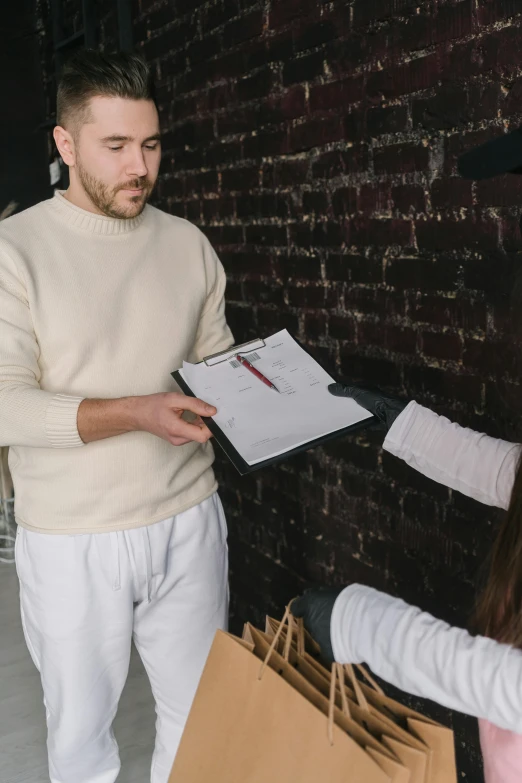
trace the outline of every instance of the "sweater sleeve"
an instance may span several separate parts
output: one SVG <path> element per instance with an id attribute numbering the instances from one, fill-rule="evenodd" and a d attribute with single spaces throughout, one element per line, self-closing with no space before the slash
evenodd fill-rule
<path id="1" fill-rule="evenodd" d="M 0 251 L 0 446 L 17 446 L 66 448 L 84 445 L 77 430 L 77 411 L 82 398 L 63 394 L 56 394 L 40 389 L 39 347 L 33 327 L 26 290 L 13 262 L 4 252 Z"/>
<path id="2" fill-rule="evenodd" d="M 201 361 L 204 357 L 228 348 L 233 345 L 233 336 L 225 319 L 225 300 L 226 276 L 222 265 L 215 252 L 207 239 L 202 234 L 203 251 L 209 289 L 200 319 L 195 342 L 190 361 Z"/>
<path id="3" fill-rule="evenodd" d="M 398 457 L 423 474 L 484 504 L 504 508 L 508 508 L 521 449 L 520 445 L 497 439 L 460 426 L 411 401 L 393 424 L 383 444 L 383 448 Z"/>
<path id="4" fill-rule="evenodd" d="M 501 728 L 522 734 L 522 651 L 480 636 L 473 637 L 465 630 L 450 626 L 415 607 L 374 589 L 354 583 L 346 588 L 336 600 L 331 619 L 332 646 L 336 660 L 342 663 L 367 663 L 373 672 L 400 689 L 470 715 L 488 720 Z"/>

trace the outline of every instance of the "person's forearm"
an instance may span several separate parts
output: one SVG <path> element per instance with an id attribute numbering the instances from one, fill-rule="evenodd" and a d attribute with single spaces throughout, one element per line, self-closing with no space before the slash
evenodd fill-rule
<path id="1" fill-rule="evenodd" d="M 503 728 L 518 732 L 522 732 L 522 651 L 480 636 L 473 637 L 463 629 L 452 627 L 415 607 L 372 588 L 354 584 L 344 590 L 337 599 L 331 617 L 332 646 L 336 660 L 342 663 L 367 663 L 373 672 L 391 684 L 407 692 L 423 697 L 473 716 L 486 719 Z"/>
<path id="2" fill-rule="evenodd" d="M 88 443 L 120 435 L 138 429 L 136 414 L 136 397 L 124 397 L 115 399 L 86 399 L 82 401 L 78 409 L 77 425 L 80 437 L 84 443 Z"/>
<path id="3" fill-rule="evenodd" d="M 385 450 L 402 459 L 424 475 L 442 484 L 488 505 L 507 508 L 510 500 L 516 468 L 520 453 L 520 445 L 497 439 L 461 426 L 414 402 L 410 402 L 391 427 L 383 445 Z"/>

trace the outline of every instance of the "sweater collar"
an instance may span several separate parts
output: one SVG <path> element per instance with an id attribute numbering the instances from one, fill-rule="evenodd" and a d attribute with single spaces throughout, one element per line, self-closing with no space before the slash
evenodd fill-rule
<path id="1" fill-rule="evenodd" d="M 135 218 L 125 219 L 114 218 L 89 212 L 71 203 L 64 195 L 65 191 L 56 190 L 54 196 L 49 202 L 50 206 L 64 219 L 72 226 L 97 234 L 110 235 L 119 235 L 129 233 L 139 226 L 142 222 L 148 209 L 147 205 L 142 213 Z"/>

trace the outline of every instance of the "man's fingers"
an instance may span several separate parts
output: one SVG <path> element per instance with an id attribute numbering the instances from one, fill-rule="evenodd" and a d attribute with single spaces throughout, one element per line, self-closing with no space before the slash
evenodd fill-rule
<path id="1" fill-rule="evenodd" d="M 195 424 L 189 423 L 181 419 L 176 422 L 175 431 L 171 432 L 171 438 L 181 439 L 203 443 L 207 442 L 211 435 L 210 430 L 203 424 L 199 426 Z"/>
<path id="2" fill-rule="evenodd" d="M 198 398 L 176 394 L 174 399 L 172 401 L 172 406 L 184 410 L 190 411 L 199 416 L 209 417 L 215 415 L 218 409 Z"/>

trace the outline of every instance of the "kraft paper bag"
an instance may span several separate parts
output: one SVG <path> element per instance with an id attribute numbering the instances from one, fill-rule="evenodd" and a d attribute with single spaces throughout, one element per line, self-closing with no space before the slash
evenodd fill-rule
<path id="1" fill-rule="evenodd" d="M 343 673 L 338 678 L 333 671 L 326 690 L 322 688 L 322 677 L 312 669 L 307 669 L 307 665 L 301 660 L 296 664 L 295 658 L 296 653 L 291 651 L 291 644 L 285 644 L 282 654 L 273 652 L 273 662 L 281 676 L 286 679 L 310 701 L 359 743 L 388 775 L 392 783 L 419 783 L 412 779 L 409 769 L 399 761 L 397 754 L 390 747 L 379 728 L 379 720 L 368 714 L 368 720 L 362 721 L 358 705 L 348 699 L 343 665 L 335 664 L 336 671 Z M 256 654 L 261 658 L 265 658 L 273 643 L 265 634 L 249 625 L 247 631 L 247 637 L 254 642 Z M 417 753 L 426 765 L 426 755 L 423 751 Z M 334 686 L 337 678 L 339 682 L 338 687 Z"/>
<path id="2" fill-rule="evenodd" d="M 346 688 L 349 705 L 350 717 L 380 742 L 381 746 L 394 752 L 395 760 L 400 762 L 403 770 L 398 779 L 404 778 L 409 783 L 426 783 L 426 778 L 430 751 L 425 744 L 391 720 L 386 720 L 376 711 L 371 711 L 366 703 L 357 701 L 353 688 Z M 313 665 L 308 654 L 299 655 L 293 643 L 288 642 L 293 638 L 284 631 L 280 635 L 280 642 L 286 656 L 289 647 L 289 661 L 320 694 L 327 695 L 331 684 L 330 673 L 321 666 L 320 670 Z M 249 629 L 248 636 L 252 639 L 256 632 Z M 275 634 L 263 634 L 267 641 Z"/>
<path id="3" fill-rule="evenodd" d="M 301 783 L 363 783 L 390 783 L 391 778 L 375 759 L 346 732 L 335 723 L 333 706 L 328 717 L 293 685 L 297 679 L 304 688 L 310 687 L 296 671 L 286 680 L 279 672 L 282 657 L 273 651 L 262 660 L 256 646 L 219 630 L 214 640 L 187 722 L 168 783 L 287 783 L 292 780 Z M 393 762 L 393 751 L 386 759 Z"/>
<path id="4" fill-rule="evenodd" d="M 414 740 L 420 741 L 428 750 L 428 756 L 425 777 L 426 783 L 456 783 L 457 777 L 455 754 L 454 734 L 452 730 L 387 696 L 362 665 L 355 667 L 369 683 L 359 682 L 360 692 L 372 711 L 381 715 L 384 720 L 404 728 Z M 295 649 L 300 644 L 300 652 L 306 659 L 323 677 L 329 683 L 329 672 L 318 659 L 318 645 L 309 634 L 301 631 L 292 642 Z M 279 628 L 279 622 L 267 616 L 266 627 L 270 636 Z M 281 638 L 286 638 L 286 630 L 282 629 Z M 297 620 L 297 627 L 302 624 Z"/>

